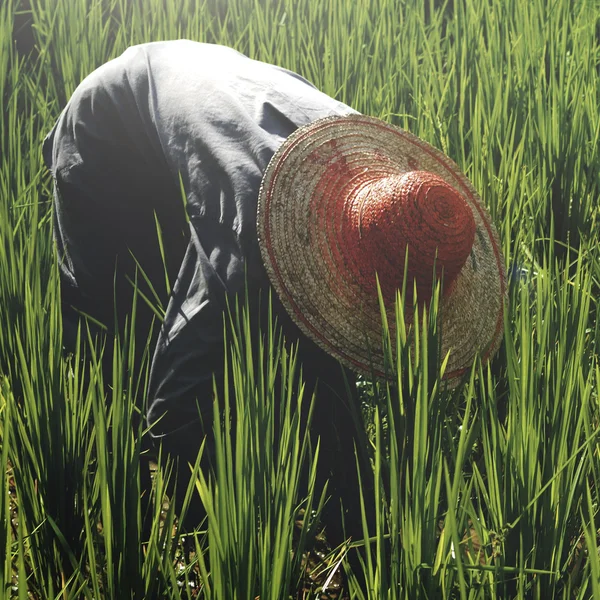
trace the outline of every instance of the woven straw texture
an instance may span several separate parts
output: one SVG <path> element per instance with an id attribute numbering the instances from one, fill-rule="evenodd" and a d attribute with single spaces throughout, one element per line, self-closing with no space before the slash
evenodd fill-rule
<path id="1" fill-rule="evenodd" d="M 504 263 L 495 229 L 474 188 L 452 160 L 412 134 L 374 118 L 357 115 L 320 119 L 294 132 L 277 151 L 266 170 L 259 195 L 257 225 L 262 256 L 272 284 L 290 315 L 305 334 L 351 369 L 364 374 L 384 375 L 381 320 L 375 272 L 379 279 L 390 324 L 394 322 L 394 298 L 402 283 L 408 246 L 407 288 L 416 284 L 419 303 L 430 299 L 433 275 L 443 276 L 444 293 L 440 305 L 443 356 L 451 352 L 444 379 L 454 382 L 469 368 L 477 352 L 487 361 L 500 346 L 503 328 L 503 309 L 506 290 Z M 410 309 L 405 311 L 407 322 L 413 320 Z M 406 299 L 407 308 L 413 304 L 410 292 Z"/>

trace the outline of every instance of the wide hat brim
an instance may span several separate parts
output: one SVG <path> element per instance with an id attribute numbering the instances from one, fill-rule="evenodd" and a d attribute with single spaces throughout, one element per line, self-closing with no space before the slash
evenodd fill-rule
<path id="1" fill-rule="evenodd" d="M 264 174 L 258 200 L 257 230 L 262 257 L 272 284 L 286 309 L 303 333 L 346 366 L 362 374 L 384 376 L 386 371 L 382 340 L 382 318 L 377 294 L 368 293 L 339 262 L 333 233 L 339 219 L 338 206 L 328 205 L 327 200 L 345 192 L 345 169 L 372 171 L 385 176 L 402 175 L 411 171 L 425 171 L 437 175 L 459 192 L 472 210 L 475 226 L 474 243 L 469 256 L 447 292 L 441 297 L 439 310 L 442 356 L 450 354 L 444 378 L 450 383 L 458 381 L 479 354 L 485 362 L 498 350 L 502 337 L 506 279 L 504 263 L 497 233 L 488 213 L 470 182 L 451 159 L 427 143 L 406 131 L 377 119 L 360 115 L 327 117 L 300 128 L 287 139 L 273 156 Z M 394 324 L 394 306 L 388 306 L 390 324 Z M 410 319 L 410 306 L 405 315 Z"/>

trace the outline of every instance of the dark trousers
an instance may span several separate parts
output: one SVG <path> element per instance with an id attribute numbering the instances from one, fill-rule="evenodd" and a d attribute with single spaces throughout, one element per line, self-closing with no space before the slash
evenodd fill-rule
<path id="1" fill-rule="evenodd" d="M 303 335 L 289 317 L 278 299 L 271 294 L 273 313 L 287 348 L 297 350 L 297 370 L 302 372 L 294 381 L 294 386 L 304 385 L 304 398 L 301 416 L 301 428 L 305 432 L 313 392 L 315 396 L 312 406 L 311 424 L 309 433 L 312 450 L 319 444 L 318 467 L 316 479 L 316 501 L 326 483 L 328 500 L 322 515 L 322 524 L 326 527 L 327 539 L 336 546 L 349 536 L 362 539 L 360 500 L 356 468 L 357 454 L 361 465 L 361 474 L 367 507 L 372 502 L 371 471 L 368 464 L 366 434 L 363 426 L 357 397 L 355 376 Z M 162 437 L 162 446 L 169 456 L 178 458 L 176 472 L 178 484 L 176 492 L 179 507 L 185 494 L 189 480 L 190 466 L 194 464 L 198 451 L 198 443 L 212 427 L 212 414 L 203 423 L 194 422 L 176 433 Z M 250 300 L 251 313 L 257 317 L 253 322 L 253 335 L 266 331 L 268 325 L 267 310 L 262 302 L 260 309 Z M 205 516 L 198 496 L 191 501 L 187 522 L 192 528 Z M 209 439 L 200 467 L 215 467 Z M 307 488 L 310 457 L 308 457 L 300 481 L 300 495 L 304 495 Z M 273 418 L 276 424 L 281 421 L 276 405 Z M 279 393 L 281 382 L 275 384 L 275 398 Z M 256 354 L 253 363 L 258 364 Z"/>

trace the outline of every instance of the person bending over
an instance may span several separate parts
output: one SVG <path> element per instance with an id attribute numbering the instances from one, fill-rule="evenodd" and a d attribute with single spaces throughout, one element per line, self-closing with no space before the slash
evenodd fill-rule
<path id="1" fill-rule="evenodd" d="M 80 313 L 87 314 L 116 332 L 131 308 L 133 280 L 151 298 L 148 280 L 166 307 L 164 320 L 154 335 L 147 413 L 151 436 L 180 461 L 179 478 L 183 481 L 205 435 L 210 441 L 213 399 L 213 379 L 223 381 L 223 316 L 229 302 L 242 295 L 249 303 L 256 328 L 265 322 L 270 291 L 275 316 L 287 342 L 297 344 L 308 394 L 317 393 L 310 435 L 321 438 L 320 481 L 328 480 L 333 505 L 342 497 L 350 524 L 360 522 L 354 455 L 355 428 L 349 404 L 355 401 L 355 373 L 385 376 L 377 282 L 393 323 L 393 302 L 407 276 L 406 319 L 411 319 L 412 291 L 416 289 L 420 303 L 429 301 L 434 277 L 444 278 L 441 305 L 442 353 L 451 352 L 445 378 L 451 386 L 469 368 L 476 353 L 488 361 L 500 344 L 506 288 L 503 261 L 495 228 L 471 184 L 450 159 L 424 141 L 381 120 L 361 114 L 321 92 L 303 77 L 280 67 L 256 61 L 224 46 L 180 40 L 137 45 L 92 72 L 77 88 L 43 145 L 44 159 L 54 179 L 54 233 L 58 249 L 66 347 L 73 347 Z M 136 325 L 140 346 L 147 339 L 154 313 L 140 304 Z M 160 226 L 165 262 L 157 240 L 157 222 Z M 170 291 L 165 278 L 176 283 Z"/>

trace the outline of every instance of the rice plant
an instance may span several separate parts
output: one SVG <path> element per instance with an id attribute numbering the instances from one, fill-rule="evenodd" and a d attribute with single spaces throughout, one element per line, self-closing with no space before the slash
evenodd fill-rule
<path id="1" fill-rule="evenodd" d="M 598 296 L 600 292 L 600 251 L 597 236 L 600 188 L 600 6 L 596 0 L 426 0 L 360 2 L 292 0 L 4 0 L 0 9 L 0 450 L 0 595 L 9 598 L 308 598 L 334 590 L 330 583 L 344 571 L 346 598 L 594 598 L 600 594 L 598 491 L 600 484 L 600 389 Z M 216 437 L 214 469 L 204 469 L 200 453 L 182 507 L 198 496 L 206 509 L 206 520 L 184 534 L 171 495 L 171 464 L 159 459 L 146 490 L 145 429 L 136 400 L 145 396 L 150 348 L 143 348 L 141 365 L 134 360 L 135 302 L 124 336 L 95 340 L 82 325 L 78 353 L 63 352 L 58 280 L 52 241 L 51 182 L 41 160 L 41 142 L 78 83 L 92 70 L 136 43 L 181 37 L 233 46 L 247 55 L 300 72 L 326 93 L 366 113 L 402 126 L 446 152 L 468 174 L 498 226 L 510 281 L 502 348 L 488 366 L 476 359 L 460 385 L 449 391 L 441 380 L 446 357 L 439 356 L 436 300 L 406 328 L 401 295 L 392 328 L 382 322 L 382 344 L 399 348 L 388 356 L 389 382 L 366 378 L 361 383 L 371 459 L 370 473 L 357 464 L 357 478 L 374 480 L 375 515 L 365 503 L 364 536 L 336 550 L 322 566 L 323 576 L 309 590 L 305 573 L 326 491 L 315 486 L 318 456 L 303 433 L 298 411 L 320 399 L 304 397 L 300 365 L 274 325 L 257 337 L 249 332 L 247 306 L 234 310 L 228 324 L 227 371 L 236 384 L 215 402 L 213 426 Z M 273 453 L 258 453 L 257 441 L 266 439 Z M 107 352 L 113 359 L 109 371 L 101 366 Z M 295 525 L 300 508 L 305 509 L 303 526 Z M 302 471 L 308 474 L 308 488 L 299 485 Z M 286 383 L 280 390 L 273 384 L 277 374 Z"/>

